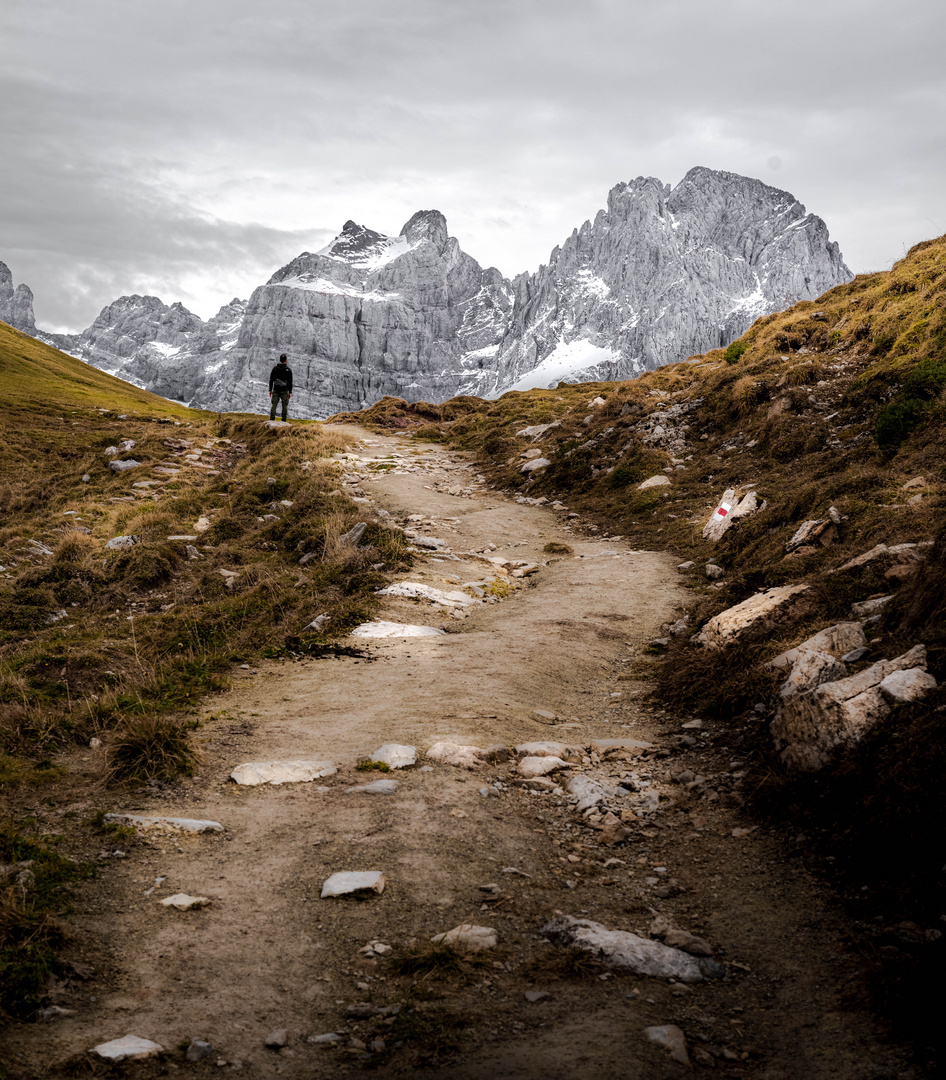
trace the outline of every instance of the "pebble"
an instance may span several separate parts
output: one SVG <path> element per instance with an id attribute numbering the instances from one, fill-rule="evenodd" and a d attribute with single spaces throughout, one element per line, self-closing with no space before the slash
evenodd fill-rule
<path id="1" fill-rule="evenodd" d="M 531 1003 L 536 1003 L 550 997 L 549 992 L 531 990 L 533 991 L 525 991 L 524 996 L 525 1000 Z"/>
<path id="2" fill-rule="evenodd" d="M 106 550 L 120 550 L 130 548 L 140 543 L 140 537 L 135 535 L 122 535 L 110 539 L 105 545 Z"/>
<path id="3" fill-rule="evenodd" d="M 680 1028 L 674 1025 L 651 1026 L 644 1029 L 647 1040 L 669 1051 L 671 1058 L 681 1064 L 689 1066 L 690 1062 L 684 1035 Z"/>
<path id="4" fill-rule="evenodd" d="M 331 1045 L 340 1043 L 344 1041 L 343 1036 L 331 1032 L 313 1036 L 309 1036 L 306 1041 L 311 1044 L 324 1045 Z"/>
<path id="5" fill-rule="evenodd" d="M 287 1029 L 277 1029 L 268 1035 L 265 1041 L 265 1046 L 274 1049 L 280 1049 L 284 1047 L 288 1044 L 288 1034 Z"/>
<path id="6" fill-rule="evenodd" d="M 191 1040 L 186 1052 L 186 1060 L 190 1062 L 198 1062 L 209 1056 L 213 1053 L 213 1048 L 210 1043 L 202 1039 L 196 1037 Z"/>

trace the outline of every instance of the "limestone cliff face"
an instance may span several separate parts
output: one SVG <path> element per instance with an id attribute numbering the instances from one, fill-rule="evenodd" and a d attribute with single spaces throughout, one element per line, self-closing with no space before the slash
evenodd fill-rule
<path id="1" fill-rule="evenodd" d="M 29 287 L 22 283 L 14 289 L 12 273 L 4 262 L 0 262 L 0 320 L 29 335 L 34 335 L 36 330 L 33 309 L 33 295 Z"/>
<path id="2" fill-rule="evenodd" d="M 463 356 L 471 350 L 498 343 L 506 329 L 512 300 L 508 286 L 498 271 L 482 269 L 447 233 L 446 222 L 438 211 L 416 213 L 396 237 L 387 237 L 347 221 L 339 237 L 317 254 L 304 253 L 280 270 L 251 296 L 224 385 L 204 389 L 229 409 L 257 409 L 274 356 L 286 351 L 294 374 L 293 412 L 319 416 L 375 401 L 383 395 L 442 400 L 455 393 Z"/>
<path id="3" fill-rule="evenodd" d="M 178 302 L 168 306 L 155 296 L 122 296 L 103 310 L 87 330 L 76 336 L 68 351 L 90 364 L 135 384 L 172 399 L 190 402 L 199 386 L 213 368 L 221 369 L 220 358 L 233 348 L 247 302 L 235 299 L 220 309 L 216 316 L 205 322 Z"/>
<path id="4" fill-rule="evenodd" d="M 739 337 L 759 316 L 783 309 L 800 300 L 811 299 L 852 276 L 821 219 L 811 214 L 790 194 L 735 174 L 695 168 L 672 190 L 653 178 L 640 178 L 613 188 L 606 208 L 575 231 L 536 274 L 517 277 L 511 324 L 496 358 L 493 372 L 466 383 L 467 392 L 492 393 L 516 386 L 554 385 L 559 378 L 621 379 L 724 345 Z"/>
<path id="5" fill-rule="evenodd" d="M 93 364 L 165 396 L 206 408 L 261 412 L 267 407 L 266 384 L 274 358 L 286 351 L 294 372 L 293 415 L 315 417 L 367 405 L 387 394 L 438 402 L 461 392 L 493 397 L 507 390 L 593 379 L 621 379 L 731 342 L 761 316 L 818 295 L 851 276 L 821 219 L 807 213 L 792 195 L 746 177 L 696 167 L 673 190 L 651 177 L 615 186 L 604 209 L 552 251 L 548 265 L 510 281 L 463 252 L 438 210 L 419 211 L 392 237 L 348 221 L 334 241 L 317 253 L 302 253 L 255 290 L 248 301 L 233 301 L 206 323 L 177 303 L 168 307 L 155 297 L 125 296 L 107 307 L 84 334 L 52 342 Z M 0 312 L 9 311 L 24 323 L 32 319 L 31 294 L 13 290 L 9 272 L 0 263 Z"/>

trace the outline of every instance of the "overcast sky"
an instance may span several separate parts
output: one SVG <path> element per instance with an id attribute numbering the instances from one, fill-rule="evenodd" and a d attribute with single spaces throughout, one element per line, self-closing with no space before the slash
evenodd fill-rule
<path id="1" fill-rule="evenodd" d="M 81 330 L 115 297 L 137 292 L 180 301 L 205 319 L 234 296 L 244 297 L 297 254 L 327 244 L 348 218 L 391 235 L 418 209 L 440 209 L 465 252 L 508 275 L 535 269 L 568 234 L 605 204 L 609 188 L 643 174 L 675 185 L 694 164 L 738 172 L 786 189 L 825 221 L 855 272 L 886 268 L 915 242 L 946 233 L 946 4 L 941 0 L 794 0 L 420 0 L 0 0 L 0 260 L 33 289 L 38 324 L 45 329 Z"/>

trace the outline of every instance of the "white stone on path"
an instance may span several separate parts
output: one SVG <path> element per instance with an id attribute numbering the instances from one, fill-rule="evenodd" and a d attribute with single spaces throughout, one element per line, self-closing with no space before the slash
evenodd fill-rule
<path id="1" fill-rule="evenodd" d="M 328 898 L 356 894 L 360 892 L 369 892 L 382 893 L 385 885 L 385 881 L 383 873 L 379 871 L 359 872 L 350 871 L 334 873 L 324 882 L 321 892 L 321 898 Z"/>
<path id="2" fill-rule="evenodd" d="M 687 1066 L 691 1065 L 684 1035 L 680 1028 L 674 1025 L 663 1025 L 644 1028 L 644 1032 L 648 1040 L 670 1052 L 670 1056 L 674 1061 Z"/>
<path id="3" fill-rule="evenodd" d="M 183 893 L 179 893 L 168 897 L 160 901 L 163 906 L 176 908 L 178 910 L 184 911 L 207 906 L 212 902 L 209 897 L 194 897 Z"/>
<path id="4" fill-rule="evenodd" d="M 351 631 L 351 636 L 361 638 L 421 637 L 443 636 L 445 631 L 432 627 L 407 624 L 402 624 L 381 620 L 360 624 Z"/>
<path id="5" fill-rule="evenodd" d="M 517 769 L 520 775 L 527 779 L 532 779 L 545 776 L 560 769 L 570 767 L 566 762 L 555 756 L 527 756 L 518 763 Z"/>
<path id="6" fill-rule="evenodd" d="M 426 599 L 446 607 L 462 607 L 469 606 L 475 603 L 474 599 L 465 593 L 458 591 L 446 592 L 421 583 L 411 582 L 399 582 L 378 591 L 377 595 L 403 597 L 413 599 Z"/>
<path id="7" fill-rule="evenodd" d="M 410 745 L 391 743 L 386 743 L 376 750 L 372 756 L 372 761 L 386 763 L 391 769 L 399 769 L 413 766 L 416 761 L 416 748 Z"/>
<path id="8" fill-rule="evenodd" d="M 541 741 L 520 744 L 515 747 L 516 753 L 523 757 L 556 757 L 566 761 L 570 759 L 580 763 L 583 751 L 581 747 L 571 745 L 555 741 Z"/>
<path id="9" fill-rule="evenodd" d="M 430 759 L 441 763 L 469 769 L 476 769 L 485 767 L 487 763 L 483 758 L 487 751 L 482 748 L 471 745 L 462 745 L 449 742 L 439 742 L 434 744 L 427 750 L 426 755 Z"/>
<path id="10" fill-rule="evenodd" d="M 291 783 L 309 782 L 319 778 L 335 774 L 337 769 L 331 762 L 322 760 L 297 760 L 289 761 L 244 763 L 234 769 L 229 776 L 239 785 L 252 786 L 265 784 L 276 785 Z"/>
<path id="11" fill-rule="evenodd" d="M 697 957 L 627 931 L 612 931 L 595 921 L 563 915 L 552 919 L 540 932 L 556 944 L 576 948 L 589 953 L 608 967 L 632 971 L 637 974 L 668 979 L 673 978 L 686 983 L 701 982 L 704 977 Z"/>
<path id="12" fill-rule="evenodd" d="M 498 935 L 496 930 L 469 923 L 464 923 L 447 932 L 436 935 L 431 938 L 432 943 L 444 944 L 455 948 L 475 952 L 496 947 L 498 940 Z"/>
<path id="13" fill-rule="evenodd" d="M 393 779 L 380 779 L 366 784 L 353 786 L 345 789 L 346 793 L 385 794 L 396 794 L 399 784 L 397 780 Z"/>
<path id="14" fill-rule="evenodd" d="M 140 1060 L 156 1056 L 164 1052 L 164 1048 L 158 1043 L 132 1035 L 127 1036 L 94 1046 L 91 1051 L 101 1057 L 116 1062 L 127 1060 Z"/>
<path id="15" fill-rule="evenodd" d="M 104 823 L 131 826 L 140 831 L 149 830 L 155 830 L 169 832 L 182 832 L 198 834 L 209 832 L 224 832 L 224 826 L 218 822 L 209 820 L 167 817 L 157 817 L 120 813 L 109 813 L 104 816 Z"/>
<path id="16" fill-rule="evenodd" d="M 133 459 L 127 459 L 119 461 L 113 461 L 109 463 L 109 469 L 114 472 L 119 473 L 131 470 L 135 468 L 140 467 L 141 463 Z"/>
<path id="17" fill-rule="evenodd" d="M 576 799 L 575 809 L 579 813 L 605 803 L 610 793 L 599 781 L 583 774 L 579 774 L 570 778 L 566 786 L 568 793 Z"/>
<path id="18" fill-rule="evenodd" d="M 614 738 L 610 739 L 600 739 L 592 740 L 590 744 L 591 750 L 600 754 L 612 750 L 617 749 L 641 751 L 654 748 L 654 744 L 645 741 L 628 738 Z"/>

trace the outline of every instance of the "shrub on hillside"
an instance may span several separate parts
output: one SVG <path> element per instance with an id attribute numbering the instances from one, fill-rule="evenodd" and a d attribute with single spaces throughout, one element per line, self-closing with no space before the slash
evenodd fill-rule
<path id="1" fill-rule="evenodd" d="M 181 774 L 192 775 L 200 759 L 200 755 L 194 743 L 192 732 L 195 725 L 163 717 L 145 716 L 129 720 L 117 731 L 109 742 L 107 756 L 107 777 L 110 782 L 173 779 Z"/>

